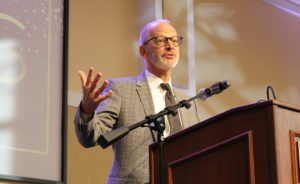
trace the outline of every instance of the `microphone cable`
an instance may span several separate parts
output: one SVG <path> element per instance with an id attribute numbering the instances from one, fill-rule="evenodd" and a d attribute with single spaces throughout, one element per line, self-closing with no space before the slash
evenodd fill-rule
<path id="1" fill-rule="evenodd" d="M 270 90 L 272 93 L 273 99 L 276 100 L 276 98 L 274 90 L 272 86 L 270 85 L 268 85 L 266 91 L 268 101 L 269 99 L 270 101 L 270 96 L 269 98 L 270 94 L 269 96 Z"/>

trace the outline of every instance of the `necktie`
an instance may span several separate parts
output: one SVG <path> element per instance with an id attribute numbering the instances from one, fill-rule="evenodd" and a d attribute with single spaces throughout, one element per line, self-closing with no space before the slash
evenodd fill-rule
<path id="1" fill-rule="evenodd" d="M 171 114 L 168 115 L 168 119 L 170 127 L 170 134 L 173 134 L 181 130 L 182 129 L 178 113 L 174 116 Z M 166 92 L 165 98 L 166 106 L 171 106 L 176 104 L 175 97 L 172 92 L 170 85 L 167 83 L 161 83 L 161 85 L 162 89 L 166 90 L 167 94 Z"/>

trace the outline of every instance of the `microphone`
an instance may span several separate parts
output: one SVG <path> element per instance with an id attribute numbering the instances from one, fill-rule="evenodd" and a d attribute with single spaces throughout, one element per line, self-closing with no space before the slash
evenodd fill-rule
<path id="1" fill-rule="evenodd" d="M 216 94 L 219 94 L 220 93 L 231 85 L 229 81 L 227 80 L 223 81 L 221 81 L 214 83 L 211 87 L 207 88 L 201 89 L 198 95 L 200 100 L 204 101 L 211 97 L 212 96 Z"/>

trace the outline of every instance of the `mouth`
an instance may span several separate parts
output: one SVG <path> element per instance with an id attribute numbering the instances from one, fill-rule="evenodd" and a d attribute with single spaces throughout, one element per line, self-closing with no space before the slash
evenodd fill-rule
<path id="1" fill-rule="evenodd" d="M 176 57 L 176 55 L 172 53 L 166 53 L 168 54 L 164 54 L 163 56 L 168 59 L 172 59 Z"/>

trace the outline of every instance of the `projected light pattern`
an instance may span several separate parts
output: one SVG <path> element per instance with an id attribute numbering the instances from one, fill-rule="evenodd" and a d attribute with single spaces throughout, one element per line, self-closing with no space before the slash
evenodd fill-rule
<path id="1" fill-rule="evenodd" d="M 178 66 L 173 74 L 174 81 L 179 81 L 180 85 L 185 86 L 189 82 L 189 90 L 190 94 L 197 92 L 194 88 L 199 89 L 210 86 L 214 82 L 222 80 L 229 80 L 233 84 L 231 88 L 226 91 L 220 96 L 213 98 L 206 102 L 201 104 L 201 115 L 203 120 L 238 105 L 257 102 L 258 100 L 266 99 L 266 86 L 270 84 L 274 86 L 278 94 L 280 93 L 280 100 L 298 105 L 300 104 L 300 95 L 296 91 L 300 89 L 298 80 L 299 76 L 298 68 L 300 55 L 298 50 L 299 46 L 299 20 L 298 18 L 271 6 L 267 6 L 264 2 L 273 3 L 294 12 L 300 12 L 300 0 L 276 0 L 246 1 L 230 0 L 226 1 L 190 0 L 180 1 L 180 3 L 175 3 L 171 0 L 164 0 L 164 18 L 170 19 L 184 39 L 181 49 L 181 58 Z"/>
<path id="2" fill-rule="evenodd" d="M 47 90 L 47 76 L 43 75 L 35 78 L 33 74 L 38 72 L 30 70 L 26 73 L 25 68 L 42 68 L 43 65 L 47 67 L 48 49 L 48 28 L 47 30 L 49 20 L 48 13 L 48 5 L 46 1 L 19 1 L 17 0 L 1 2 L 0 14 L 1 12 L 0 21 L 2 29 L 0 30 L 1 42 L 1 53 L 5 53 L 0 57 L 1 70 L 6 72 L 0 72 L 0 83 L 1 91 L 7 91 L 6 94 L 1 93 L 1 98 L 5 99 L 5 103 L 1 103 L 2 108 L 6 108 L 1 113 L 3 117 L 11 117 L 5 120 L 0 118 L 2 124 L 10 124 L 12 134 L 16 134 L 22 126 L 23 128 L 21 135 L 26 136 L 26 134 L 36 134 L 24 126 L 24 121 L 32 121 L 29 117 L 39 116 L 35 114 L 29 114 L 28 118 L 18 117 L 18 114 L 26 108 L 29 101 L 36 101 L 34 100 L 44 101 L 48 98 L 43 97 L 39 98 L 33 94 L 35 90 L 31 89 L 38 86 L 27 87 L 31 82 L 38 84 L 41 89 Z M 4 139 L 0 137 L 0 146 L 9 148 L 10 147 L 41 150 L 45 150 L 45 144 L 46 140 L 44 135 L 43 142 L 37 143 L 37 147 L 29 147 L 20 140 L 8 141 L 3 141 Z M 45 114 L 47 109 L 47 104 L 45 103 L 38 108 L 32 107 L 36 113 L 41 115 Z M 40 127 L 39 131 L 46 133 L 46 127 L 41 123 L 36 123 L 35 126 Z M 20 7 L 20 9 L 16 9 L 15 7 Z M 40 104 L 34 104 L 38 107 Z M 44 86 L 40 86 L 40 84 L 44 84 Z"/>
<path id="3" fill-rule="evenodd" d="M 60 132 L 56 136 L 54 130 L 61 126 L 61 71 L 54 71 L 57 66 L 62 67 L 62 45 L 63 1 L 59 0 L 0 0 L 0 81 L 0 174 L 9 175 L 14 175 L 26 177 L 60 180 L 60 172 L 58 168 L 60 167 Z M 30 168 L 38 168 L 34 172 L 30 169 L 26 169 L 31 162 Z M 49 139 L 50 131 L 55 137 Z M 45 168 L 41 170 L 42 164 Z M 58 149 L 58 152 L 53 151 Z"/>
<path id="4" fill-rule="evenodd" d="M 20 82 L 24 77 L 25 73 L 24 64 L 18 64 L 23 61 L 21 59 L 16 51 L 17 46 L 17 42 L 14 40 L 0 40 L 0 103 L 0 123 L 1 123 L 13 120 L 15 105 L 16 105 L 15 98 L 16 83 Z M 20 71 L 18 71 L 18 68 L 21 68 Z"/>

